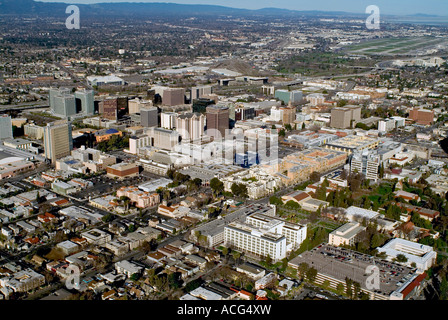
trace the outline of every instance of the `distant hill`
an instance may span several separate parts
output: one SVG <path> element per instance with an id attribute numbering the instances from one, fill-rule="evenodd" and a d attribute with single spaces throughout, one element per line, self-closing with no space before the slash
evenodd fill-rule
<path id="1" fill-rule="evenodd" d="M 342 12 L 306 11 L 299 11 L 275 8 L 266 8 L 254 10 L 234 8 L 216 5 L 199 5 L 187 4 L 165 3 L 123 3 L 116 3 L 76 4 L 80 9 L 81 14 L 85 16 L 96 16 L 100 15 L 105 16 L 162 16 L 189 16 L 212 15 L 251 16 L 313 16 L 348 15 L 352 16 L 357 14 Z M 52 16 L 60 15 L 61 10 L 65 13 L 65 8 L 70 4 L 62 3 L 41 2 L 30 0 L 0 0 L 0 14 L 17 15 L 31 15 L 42 14 Z"/>
<path id="2" fill-rule="evenodd" d="M 76 4 L 80 10 L 82 16 L 119 16 L 123 17 L 130 16 L 136 17 L 173 16 L 216 16 L 220 15 L 243 16 L 290 17 L 365 17 L 366 13 L 352 13 L 340 11 L 321 11 L 315 10 L 303 11 L 275 8 L 266 8 L 254 10 L 234 8 L 224 6 L 214 5 L 181 4 L 171 3 L 139 3 L 118 2 L 114 3 Z M 69 4 L 65 3 L 47 2 L 42 2 L 31 0 L 0 0 L 0 15 L 30 15 L 53 16 L 60 16 L 61 12 L 65 15 L 65 9 Z M 416 19 L 437 17 L 436 16 L 423 14 L 416 14 L 406 17 L 411 20 Z M 388 20 L 392 21 L 394 16 L 390 16 Z"/>

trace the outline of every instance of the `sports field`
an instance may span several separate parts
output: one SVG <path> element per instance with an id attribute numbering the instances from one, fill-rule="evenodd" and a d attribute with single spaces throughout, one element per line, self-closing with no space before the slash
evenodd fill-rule
<path id="1" fill-rule="evenodd" d="M 418 51 L 432 48 L 440 44 L 448 44 L 448 40 L 443 38 L 427 37 L 414 37 L 412 38 L 393 38 L 372 40 L 348 46 L 345 48 L 348 52 L 356 54 L 379 55 L 410 55 L 414 54 Z"/>

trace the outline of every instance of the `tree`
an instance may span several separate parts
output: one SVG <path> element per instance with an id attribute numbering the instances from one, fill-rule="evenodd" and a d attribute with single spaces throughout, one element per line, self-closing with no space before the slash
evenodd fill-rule
<path id="1" fill-rule="evenodd" d="M 312 267 L 308 269 L 306 273 L 306 277 L 312 284 L 315 280 L 318 272 L 316 268 Z"/>
<path id="2" fill-rule="evenodd" d="M 136 281 L 140 278 L 140 274 L 136 273 L 135 273 L 131 275 L 130 280 L 135 281 Z"/>
<path id="3" fill-rule="evenodd" d="M 113 215 L 112 213 L 108 213 L 106 214 L 102 217 L 102 221 L 107 223 L 108 222 L 112 221 L 114 216 Z"/>
<path id="4" fill-rule="evenodd" d="M 320 175 L 317 171 L 313 171 L 310 176 L 310 180 L 314 183 L 314 182 L 318 182 L 320 179 Z"/>
<path id="5" fill-rule="evenodd" d="M 383 179 L 384 175 L 385 167 L 384 169 L 384 164 L 381 163 L 379 170 L 379 178 L 382 179 Z"/>
<path id="6" fill-rule="evenodd" d="M 396 261 L 398 262 L 402 262 L 403 263 L 408 261 L 407 257 L 406 256 L 402 254 L 398 254 L 396 257 Z"/>
<path id="7" fill-rule="evenodd" d="M 283 205 L 283 200 L 282 202 L 281 198 L 275 196 L 271 196 L 269 199 L 270 204 L 279 205 Z"/>
<path id="8" fill-rule="evenodd" d="M 231 190 L 235 197 L 247 198 L 248 197 L 248 193 L 247 186 L 243 184 L 233 183 L 231 187 Z"/>
<path id="9" fill-rule="evenodd" d="M 305 130 L 306 128 L 306 126 L 304 122 L 302 124 L 302 130 Z"/>
<path id="10" fill-rule="evenodd" d="M 309 265 L 307 263 L 303 262 L 299 264 L 298 269 L 298 273 L 301 278 L 304 278 L 307 273 L 308 269 L 309 269 Z"/>
<path id="11" fill-rule="evenodd" d="M 224 186 L 223 182 L 219 180 L 219 179 L 215 177 L 210 180 L 210 186 L 212 190 L 214 195 L 216 196 L 223 192 L 224 190 Z"/>
<path id="12" fill-rule="evenodd" d="M 348 297 L 351 298 L 353 294 L 352 286 L 353 282 L 354 281 L 347 277 L 345 278 L 346 286 L 346 290 L 345 292 Z"/>

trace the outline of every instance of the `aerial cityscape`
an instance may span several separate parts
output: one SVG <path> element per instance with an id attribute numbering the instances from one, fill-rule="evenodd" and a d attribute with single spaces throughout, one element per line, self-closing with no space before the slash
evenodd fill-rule
<path id="1" fill-rule="evenodd" d="M 0 255 L 0 300 L 177 300 L 183 303 L 177 314 L 214 315 L 212 309 L 188 309 L 192 301 L 259 301 L 263 304 L 227 310 L 228 314 L 270 313 L 269 303 L 279 300 L 448 300 L 448 17 L 421 11 L 401 15 L 379 5 L 352 7 L 303 9 L 279 7 L 252 8 L 249 0 L 245 9 L 218 4 L 97 2 L 89 1 L 74 3 L 0 0 Z"/>

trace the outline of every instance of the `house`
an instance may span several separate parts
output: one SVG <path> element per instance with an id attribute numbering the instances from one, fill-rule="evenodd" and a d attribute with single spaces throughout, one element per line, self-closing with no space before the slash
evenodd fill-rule
<path id="1" fill-rule="evenodd" d="M 112 289 L 108 291 L 103 293 L 102 296 L 102 300 L 116 300 L 118 298 L 117 291 L 114 289 Z"/>
<path id="2" fill-rule="evenodd" d="M 257 280 L 261 279 L 265 274 L 265 270 L 262 268 L 248 262 L 245 262 L 245 263 L 236 267 L 236 271 L 242 273 L 246 275 L 252 279 Z"/>
<path id="3" fill-rule="evenodd" d="M 118 273 L 122 273 L 129 277 L 130 277 L 134 274 L 139 274 L 143 269 L 143 267 L 136 265 L 136 264 L 126 260 L 124 260 L 115 263 L 115 267 Z"/>
<path id="4" fill-rule="evenodd" d="M 402 190 L 398 190 L 393 193 L 396 198 L 401 198 L 408 202 L 412 200 L 419 202 L 421 201 L 420 197 L 416 194 L 408 192 Z"/>

